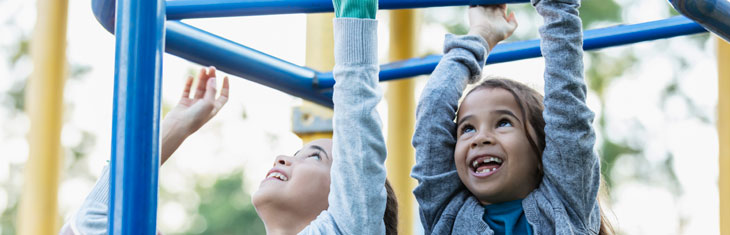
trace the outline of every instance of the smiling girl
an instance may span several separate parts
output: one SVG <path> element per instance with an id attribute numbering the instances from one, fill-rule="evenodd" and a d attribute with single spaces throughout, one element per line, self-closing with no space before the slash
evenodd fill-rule
<path id="1" fill-rule="evenodd" d="M 379 117 L 375 108 L 383 96 L 378 84 L 377 37 L 377 22 L 374 18 L 377 10 L 377 0 L 334 0 L 335 15 L 334 24 L 335 46 L 335 60 L 334 77 L 336 81 L 333 94 L 334 111 L 333 124 L 333 139 L 316 140 L 306 145 L 292 156 L 278 156 L 269 172 L 252 198 L 253 203 L 266 228 L 267 234 L 396 234 L 397 218 L 395 196 L 387 183 L 384 165 L 386 150 Z M 183 100 L 163 121 L 162 148 L 163 163 L 182 142 L 188 136 L 210 119 L 225 102 L 228 94 L 228 85 L 225 79 L 220 103 L 215 100 L 215 73 L 202 71 L 201 84 L 194 100 L 186 101 L 191 82 L 186 87 Z M 62 233 L 88 234 L 105 234 L 107 229 L 108 199 L 108 170 L 102 176 L 75 217 L 65 227 Z M 194 109 L 198 103 L 212 105 L 215 109 Z"/>
<path id="2" fill-rule="evenodd" d="M 585 104 L 586 88 L 583 78 L 581 21 L 578 15 L 579 0 L 532 0 L 533 4 L 546 23 L 540 29 L 542 54 L 545 58 L 545 97 L 523 84 L 507 79 L 491 78 L 478 85 L 467 94 L 457 110 L 457 104 L 466 84 L 478 80 L 487 56 L 497 43 L 509 37 L 517 26 L 514 14 L 506 15 L 506 5 L 471 7 L 469 11 L 470 30 L 467 36 L 447 35 L 444 47 L 445 54 L 425 87 L 418 105 L 416 129 L 413 139 L 417 161 L 411 175 L 420 182 L 414 193 L 419 203 L 422 222 L 426 234 L 611 234 L 610 227 L 603 221 L 597 198 L 600 180 L 599 158 L 594 152 L 595 135 L 591 125 L 594 115 Z"/>

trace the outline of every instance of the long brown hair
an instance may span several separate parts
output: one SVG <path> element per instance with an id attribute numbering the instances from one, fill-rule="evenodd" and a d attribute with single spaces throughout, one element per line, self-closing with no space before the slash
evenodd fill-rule
<path id="1" fill-rule="evenodd" d="M 476 86 L 465 95 L 464 98 L 477 90 L 492 88 L 497 88 L 505 90 L 512 94 L 522 113 L 522 120 L 527 120 L 527 122 L 523 122 L 523 129 L 533 151 L 538 158 L 538 182 L 542 180 L 543 173 L 542 160 L 542 156 L 545 146 L 545 121 L 542 114 L 544 109 L 543 101 L 543 97 L 540 93 L 524 84 L 513 80 L 497 77 L 489 77 Z M 613 228 L 604 214 L 604 209 L 601 203 L 601 193 L 597 197 L 597 201 L 599 205 L 601 223 L 600 228 L 599 235 L 609 235 L 614 234 Z M 528 128 L 528 121 L 531 126 L 536 136 L 532 136 Z"/>
<path id="2" fill-rule="evenodd" d="M 397 235 L 398 233 L 397 226 L 398 228 L 398 204 L 396 196 L 394 191 L 391 186 L 390 182 L 386 178 L 385 186 L 387 194 L 386 208 L 383 220 L 384 220 L 385 227 L 386 231 L 386 235 Z"/>

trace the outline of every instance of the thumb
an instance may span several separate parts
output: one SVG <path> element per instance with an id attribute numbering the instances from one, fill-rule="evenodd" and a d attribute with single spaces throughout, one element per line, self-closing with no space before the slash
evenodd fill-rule
<path id="1" fill-rule="evenodd" d="M 518 23 L 515 16 L 514 12 L 511 12 L 509 15 L 507 20 L 508 22 L 512 27 L 512 31 L 513 31 L 518 27 Z"/>

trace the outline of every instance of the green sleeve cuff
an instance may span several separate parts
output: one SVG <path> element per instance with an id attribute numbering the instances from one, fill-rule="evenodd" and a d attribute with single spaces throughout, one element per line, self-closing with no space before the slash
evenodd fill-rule
<path id="1" fill-rule="evenodd" d="M 334 8 L 335 12 L 335 16 L 339 18 L 356 18 L 371 19 L 375 19 L 378 7 L 378 3 L 377 0 L 333 0 Z"/>

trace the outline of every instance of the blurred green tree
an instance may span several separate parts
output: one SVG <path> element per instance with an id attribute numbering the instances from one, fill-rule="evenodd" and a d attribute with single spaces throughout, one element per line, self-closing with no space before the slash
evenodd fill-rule
<path id="1" fill-rule="evenodd" d="M 186 233 L 215 234 L 266 234 L 264 225 L 255 210 L 251 202 L 251 198 L 248 193 L 244 191 L 244 187 L 242 170 L 236 170 L 228 174 L 219 177 L 210 188 L 198 183 L 196 187 L 196 192 L 200 195 L 201 201 L 197 208 L 200 218 L 193 221 L 194 223 Z"/>

